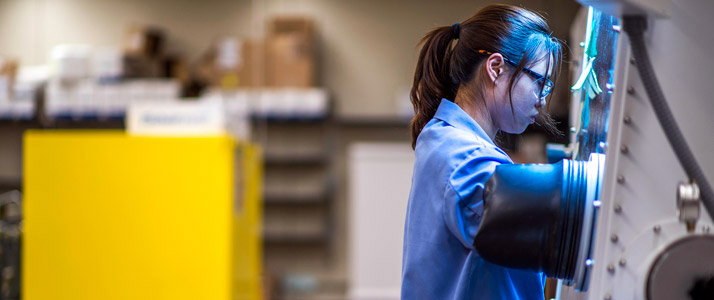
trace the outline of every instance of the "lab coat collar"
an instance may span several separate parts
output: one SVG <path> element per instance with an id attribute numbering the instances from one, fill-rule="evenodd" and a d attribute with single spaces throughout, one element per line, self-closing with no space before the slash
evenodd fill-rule
<path id="1" fill-rule="evenodd" d="M 495 145 L 491 139 L 474 119 L 469 115 L 455 103 L 443 97 L 434 117 L 447 123 L 457 128 L 467 130 L 472 132 L 477 136 Z"/>

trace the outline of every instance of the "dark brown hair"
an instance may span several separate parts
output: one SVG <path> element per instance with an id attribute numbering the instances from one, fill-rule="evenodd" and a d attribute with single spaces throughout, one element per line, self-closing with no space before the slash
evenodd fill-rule
<path id="1" fill-rule="evenodd" d="M 543 17 L 525 8 L 507 5 L 489 5 L 480 10 L 473 16 L 456 26 L 444 26 L 435 28 L 425 35 L 419 43 L 422 47 L 417 64 L 410 96 L 416 114 L 410 124 L 412 147 L 415 148 L 417 139 L 423 128 L 434 116 L 442 98 L 453 101 L 462 83 L 469 89 L 480 93 L 484 91 L 485 72 L 476 72 L 489 55 L 479 54 L 478 49 L 494 53 L 500 53 L 509 60 L 517 63 L 509 82 L 509 98 L 516 82 L 525 67 L 543 59 L 547 60 L 545 77 L 550 78 L 554 83 L 560 64 L 562 55 L 560 41 L 551 36 L 551 32 Z M 545 112 L 541 112 L 540 124 L 551 131 L 555 131 L 552 120 Z M 484 80 L 472 80 L 476 77 L 483 77 Z M 467 84 L 473 81 L 477 86 Z M 548 74 L 552 68 L 554 74 Z"/>

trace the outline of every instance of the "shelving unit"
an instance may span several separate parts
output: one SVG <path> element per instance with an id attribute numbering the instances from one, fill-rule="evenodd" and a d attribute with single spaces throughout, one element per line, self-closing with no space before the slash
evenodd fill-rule
<path id="1" fill-rule="evenodd" d="M 328 153 L 318 153 L 298 154 L 294 155 L 280 154 L 276 154 L 266 153 L 266 157 L 264 157 L 265 164 L 269 166 L 273 165 L 280 166 L 303 166 L 320 165 L 324 165 L 329 164 Z"/>
<path id="2" fill-rule="evenodd" d="M 16 179 L 14 178 L 10 179 L 4 178 L 0 178 L 0 191 L 7 190 L 20 190 L 22 187 L 22 183 L 21 179 Z"/>
<path id="3" fill-rule="evenodd" d="M 329 272 L 333 264 L 334 251 L 333 247 L 335 214 L 333 205 L 335 194 L 334 160 L 336 147 L 333 136 L 334 121 L 328 112 L 322 115 L 288 116 L 273 115 L 255 116 L 251 118 L 252 139 L 264 146 L 265 183 L 264 198 L 264 243 L 266 271 L 280 280 L 284 280 L 292 274 L 296 273 L 316 274 Z"/>
<path id="4" fill-rule="evenodd" d="M 330 196 L 333 192 L 326 190 L 318 193 L 308 194 L 304 194 L 298 195 L 286 193 L 279 193 L 273 192 L 264 194 L 264 201 L 265 205 L 293 205 L 297 206 L 304 205 L 322 205 L 329 201 Z"/>

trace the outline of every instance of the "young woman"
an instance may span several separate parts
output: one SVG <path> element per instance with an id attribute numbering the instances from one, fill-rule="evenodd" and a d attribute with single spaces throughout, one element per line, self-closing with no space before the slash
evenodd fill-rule
<path id="1" fill-rule="evenodd" d="M 520 133 L 537 120 L 542 126 L 552 126 L 549 117 L 541 111 L 551 90 L 561 59 L 561 44 L 553 37 L 545 20 L 539 15 L 521 7 L 502 5 L 491 5 L 482 9 L 466 21 L 449 26 L 435 28 L 424 37 L 411 92 L 411 98 L 416 114 L 410 126 L 416 159 L 406 219 L 402 277 L 402 299 L 543 299 L 544 276 L 538 273 L 504 268 L 482 260 L 472 244 L 480 222 L 484 184 L 498 165 L 513 163 L 506 153 L 493 143 L 497 132 Z"/>

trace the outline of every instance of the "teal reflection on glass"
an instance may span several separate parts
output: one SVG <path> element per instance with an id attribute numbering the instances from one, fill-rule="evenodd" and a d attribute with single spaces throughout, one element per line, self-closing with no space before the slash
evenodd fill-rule
<path id="1" fill-rule="evenodd" d="M 605 153 L 604 144 L 606 140 L 611 95 L 613 87 L 614 67 L 617 39 L 619 32 L 619 19 L 605 14 L 590 7 L 588 11 L 588 16 L 582 63 L 583 67 L 579 76 L 572 88 L 573 92 L 580 92 L 580 119 L 572 124 L 578 124 L 576 128 L 576 150 L 573 158 L 579 160 L 587 160 L 591 153 Z"/>

